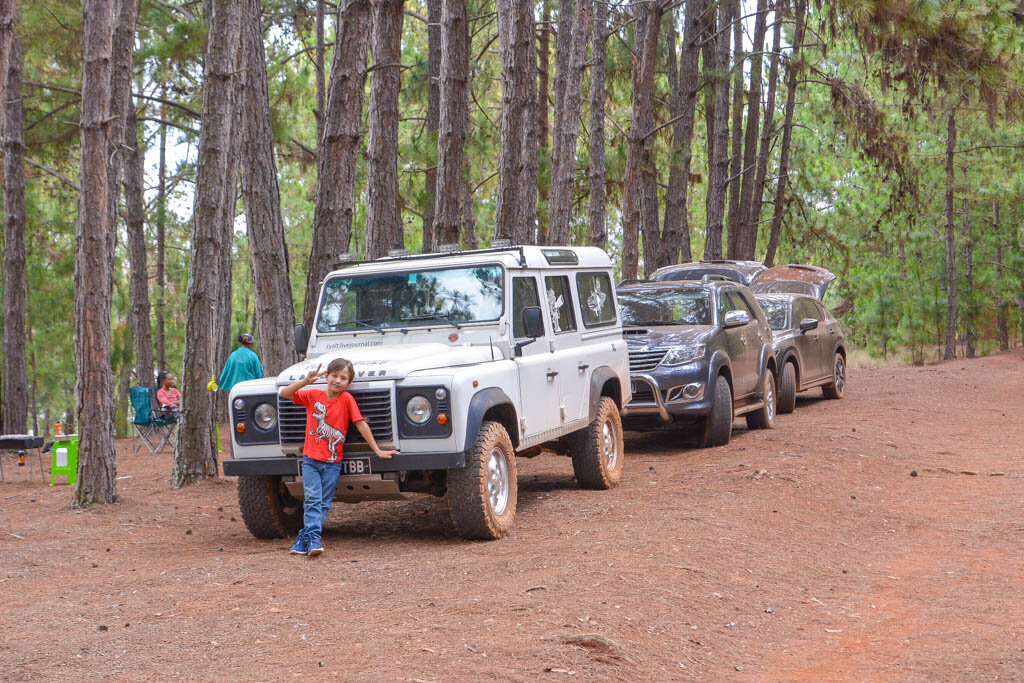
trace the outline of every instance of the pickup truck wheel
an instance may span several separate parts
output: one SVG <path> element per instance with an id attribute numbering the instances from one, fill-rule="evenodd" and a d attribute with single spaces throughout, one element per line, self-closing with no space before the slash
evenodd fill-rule
<path id="1" fill-rule="evenodd" d="M 779 382 L 777 412 L 779 414 L 788 414 L 794 412 L 796 403 L 796 374 L 794 362 L 786 362 L 783 369 Z"/>
<path id="2" fill-rule="evenodd" d="M 280 476 L 239 476 L 238 481 L 238 496 L 240 509 L 245 526 L 254 537 L 262 539 L 282 538 L 295 535 L 303 527 L 303 507 L 301 501 L 291 496 Z"/>
<path id="3" fill-rule="evenodd" d="M 716 379 L 711 411 L 704 419 L 703 431 L 700 436 L 700 447 L 715 447 L 729 444 L 734 414 L 730 387 L 727 379 L 720 375 Z"/>
<path id="4" fill-rule="evenodd" d="M 613 399 L 604 396 L 599 405 L 596 419 L 587 426 L 572 435 L 570 443 L 570 453 L 576 478 L 581 487 L 591 489 L 609 489 L 618 484 L 621 479 L 624 462 L 624 448 L 622 424 L 618 409 Z"/>
<path id="5" fill-rule="evenodd" d="M 846 371 L 845 360 L 841 353 L 836 353 L 834 357 L 833 370 L 833 378 L 831 383 L 822 387 L 822 392 L 825 398 L 832 399 L 842 399 L 845 393 L 846 381 Z"/>
<path id="6" fill-rule="evenodd" d="M 776 383 L 774 373 L 770 370 L 766 370 L 765 385 L 762 399 L 763 403 L 762 407 L 745 415 L 748 428 L 753 429 L 770 429 L 774 428 L 774 424 L 777 404 Z"/>
<path id="7" fill-rule="evenodd" d="M 447 493 L 450 515 L 456 531 L 463 538 L 490 540 L 501 538 L 512 528 L 517 504 L 517 473 L 513 447 L 505 428 L 499 422 L 485 421 L 481 426 L 474 448 L 467 456 L 466 468 L 448 470 L 447 475 L 448 488 Z"/>

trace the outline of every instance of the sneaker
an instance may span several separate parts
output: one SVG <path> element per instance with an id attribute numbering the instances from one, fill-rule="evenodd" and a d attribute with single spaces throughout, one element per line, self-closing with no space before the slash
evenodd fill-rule
<path id="1" fill-rule="evenodd" d="M 309 541 L 306 536 L 299 534 L 297 537 L 293 545 L 290 550 L 290 554 L 301 555 L 307 555 L 309 552 Z"/>
<path id="2" fill-rule="evenodd" d="M 312 536 L 308 542 L 308 556 L 315 556 L 324 553 L 324 548 L 319 536 Z"/>

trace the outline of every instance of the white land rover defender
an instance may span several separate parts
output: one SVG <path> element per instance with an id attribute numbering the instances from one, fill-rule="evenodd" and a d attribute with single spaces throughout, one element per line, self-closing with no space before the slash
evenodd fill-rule
<path id="1" fill-rule="evenodd" d="M 353 361 L 356 376 L 349 387 L 381 448 L 398 448 L 402 453 L 388 460 L 376 458 L 356 429 L 349 429 L 335 501 L 400 500 L 408 491 L 447 497 L 454 528 L 464 538 L 496 539 L 504 535 L 513 525 L 517 502 L 516 456 L 531 457 L 546 449 L 571 456 L 576 480 L 585 488 L 608 489 L 620 481 L 624 458 L 620 410 L 631 400 L 628 355 L 618 315 L 609 256 L 597 247 L 559 248 L 525 246 L 412 256 L 395 256 L 340 267 L 325 278 L 312 331 L 296 325 L 296 346 L 307 358 L 275 377 L 238 383 L 230 392 L 232 458 L 223 462 L 224 475 L 237 476 L 242 519 L 254 537 L 272 538 L 295 534 L 302 527 L 302 485 L 299 466 L 306 422 L 305 409 L 279 396 L 280 388 L 340 356 Z"/>

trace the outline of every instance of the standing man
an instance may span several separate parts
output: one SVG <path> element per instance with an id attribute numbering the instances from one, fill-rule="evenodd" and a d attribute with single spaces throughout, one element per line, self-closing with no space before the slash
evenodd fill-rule
<path id="1" fill-rule="evenodd" d="M 241 346 L 231 353 L 224 367 L 219 379 L 219 388 L 227 394 L 235 384 L 246 380 L 262 378 L 263 374 L 262 364 L 258 356 L 252 349 L 254 342 L 254 336 L 248 333 L 243 333 L 238 338 Z"/>

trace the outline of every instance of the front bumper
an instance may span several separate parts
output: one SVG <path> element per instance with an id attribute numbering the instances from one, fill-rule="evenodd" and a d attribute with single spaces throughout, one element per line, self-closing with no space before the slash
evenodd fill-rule
<path id="1" fill-rule="evenodd" d="M 382 459 L 368 453 L 351 453 L 351 457 L 369 457 L 371 461 L 371 469 L 373 473 L 429 470 L 460 469 L 465 467 L 465 453 L 422 453 L 397 455 L 389 459 Z M 224 476 L 300 476 L 302 458 L 294 456 L 266 458 L 242 458 L 226 459 L 222 461 Z"/>
<path id="2" fill-rule="evenodd" d="M 678 418 L 705 416 L 710 412 L 713 400 L 712 389 L 707 382 L 707 369 L 702 363 L 694 366 L 684 366 L 677 368 L 660 368 L 653 372 L 632 374 L 631 379 L 633 398 L 627 406 L 629 416 L 649 420 L 654 415 L 664 422 L 668 422 Z"/>

